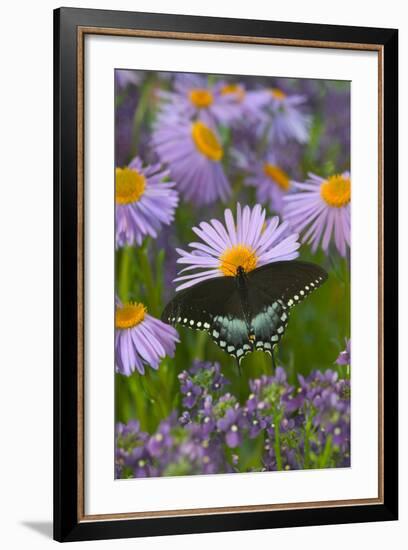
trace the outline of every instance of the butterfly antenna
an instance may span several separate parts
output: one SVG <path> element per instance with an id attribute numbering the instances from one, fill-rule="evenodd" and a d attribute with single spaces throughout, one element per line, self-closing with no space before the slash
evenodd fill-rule
<path id="1" fill-rule="evenodd" d="M 240 362 L 238 358 L 237 357 L 237 361 L 238 373 L 240 377 L 242 374 Z"/>

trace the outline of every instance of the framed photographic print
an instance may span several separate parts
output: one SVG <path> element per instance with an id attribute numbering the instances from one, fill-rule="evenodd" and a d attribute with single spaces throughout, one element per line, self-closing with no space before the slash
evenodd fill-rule
<path id="1" fill-rule="evenodd" d="M 128 537 L 397 519 L 397 30 L 60 8 L 54 15 L 55 37 L 55 400 L 54 537 L 60 541 Z"/>

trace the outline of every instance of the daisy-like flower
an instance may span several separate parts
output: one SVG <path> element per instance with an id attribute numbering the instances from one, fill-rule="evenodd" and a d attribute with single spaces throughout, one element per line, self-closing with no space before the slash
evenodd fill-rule
<path id="1" fill-rule="evenodd" d="M 170 174 L 161 168 L 159 164 L 143 167 L 140 157 L 135 157 L 126 168 L 116 168 L 115 196 L 116 208 L 116 246 L 121 247 L 125 245 L 141 244 L 143 239 L 147 235 L 156 238 L 161 226 L 170 224 L 174 218 L 174 212 L 178 202 L 178 193 L 174 190 L 175 182 L 163 181 Z"/>
<path id="2" fill-rule="evenodd" d="M 219 88 L 221 95 L 227 97 L 239 109 L 240 121 L 249 119 L 256 120 L 260 120 L 262 117 L 262 108 L 270 101 L 269 94 L 265 94 L 264 90 L 248 90 L 244 83 L 220 83 Z"/>
<path id="3" fill-rule="evenodd" d="M 320 243 L 322 248 L 326 253 L 333 237 L 338 252 L 344 257 L 348 246 L 350 246 L 350 215 L 351 183 L 349 172 L 333 175 L 325 179 L 314 174 L 309 174 L 309 179 L 303 183 L 293 182 L 293 185 L 298 192 L 285 196 L 284 218 L 297 230 L 303 232 L 302 241 L 311 243 L 313 253 L 317 250 Z"/>
<path id="4" fill-rule="evenodd" d="M 218 123 L 228 123 L 239 116 L 240 112 L 234 97 L 228 94 L 222 93 L 222 84 L 209 85 L 207 78 L 201 75 L 193 74 L 178 74 L 174 80 L 173 91 L 162 90 L 158 92 L 159 97 L 163 100 L 162 111 L 159 117 L 168 115 L 170 113 L 176 113 L 190 119 L 194 119 L 198 118 L 208 125 L 212 126 Z"/>
<path id="5" fill-rule="evenodd" d="M 200 120 L 194 121 L 186 121 L 177 116 L 170 115 L 165 119 L 159 120 L 153 139 L 153 144 L 162 161 L 168 165 L 172 177 L 177 183 L 177 188 L 186 200 L 201 205 L 212 203 L 220 199 L 225 201 L 230 193 L 230 185 L 226 177 L 221 163 L 224 153 L 220 140 L 215 130 Z"/>
<path id="6" fill-rule="evenodd" d="M 288 95 L 279 88 L 273 88 L 265 91 L 269 96 L 269 101 L 265 109 L 265 114 L 263 123 L 260 127 L 260 131 L 267 134 L 269 140 L 284 144 L 289 140 L 293 139 L 300 143 L 304 143 L 308 140 L 310 123 L 311 121 L 310 117 L 302 111 L 301 106 L 305 103 L 306 99 L 304 95 L 294 94 Z"/>
<path id="7" fill-rule="evenodd" d="M 179 340 L 177 331 L 171 326 L 148 314 L 145 306 L 141 303 L 129 303 L 123 304 L 117 300 L 115 315 L 115 355 L 116 371 L 127 376 L 136 370 L 143 375 L 147 366 L 157 370 L 162 359 L 166 356 L 174 357 L 175 345 Z"/>
<path id="8" fill-rule="evenodd" d="M 256 158 L 255 155 L 245 155 L 245 159 L 238 153 L 236 157 L 240 166 L 246 173 L 244 180 L 245 184 L 255 187 L 257 200 L 260 204 L 269 206 L 273 212 L 281 213 L 284 205 L 283 197 L 287 195 L 292 189 L 291 179 L 280 163 L 278 163 L 275 155 L 271 153 L 266 154 L 260 159 Z"/>
<path id="9" fill-rule="evenodd" d="M 242 267 L 247 272 L 263 265 L 278 261 L 291 260 L 297 257 L 299 245 L 297 233 L 287 233 L 288 226 L 286 222 L 279 224 L 279 217 L 274 217 L 266 221 L 266 211 L 258 204 L 251 208 L 247 205 L 242 209 L 238 202 L 236 223 L 230 208 L 224 211 L 225 225 L 213 218 L 210 222 L 201 222 L 198 227 L 192 229 L 202 242 L 195 242 L 188 244 L 192 250 L 188 251 L 177 249 L 180 256 L 178 263 L 188 265 L 179 272 L 192 271 L 196 272 L 177 277 L 174 281 L 183 283 L 175 290 L 182 290 L 202 281 L 223 276 L 235 276 L 238 267 Z"/>

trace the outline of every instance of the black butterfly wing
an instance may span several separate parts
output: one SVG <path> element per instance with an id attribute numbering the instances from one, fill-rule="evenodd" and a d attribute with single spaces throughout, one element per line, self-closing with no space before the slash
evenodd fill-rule
<path id="1" fill-rule="evenodd" d="M 165 308 L 162 314 L 162 320 L 172 325 L 180 324 L 193 329 L 207 331 L 215 343 L 225 351 L 235 357 L 238 350 L 252 349 L 252 345 L 248 343 L 248 330 L 236 282 L 234 277 L 220 277 L 199 283 L 185 290 L 178 292 Z"/>
<path id="2" fill-rule="evenodd" d="M 271 354 L 273 347 L 281 340 L 289 320 L 289 310 L 325 282 L 327 275 L 326 271 L 316 264 L 297 261 L 272 262 L 250 272 L 245 277 L 245 291 L 239 290 L 235 277 L 220 277 L 199 283 L 176 294 L 163 311 L 162 320 L 173 325 L 180 324 L 196 330 L 205 330 L 219 347 L 240 361 L 248 353 L 254 350 L 262 350 Z"/>
<path id="3" fill-rule="evenodd" d="M 251 309 L 251 320 L 250 335 L 255 349 L 271 353 L 274 346 L 280 341 L 288 324 L 290 308 L 301 302 L 312 292 L 324 283 L 328 276 L 326 271 L 316 264 L 298 261 L 282 261 L 265 265 L 252 271 L 247 274 L 248 296 L 248 302 Z"/>
<path id="4" fill-rule="evenodd" d="M 265 301 L 258 311 L 252 315 L 250 327 L 250 338 L 253 344 L 254 349 L 264 351 L 271 354 L 274 347 L 280 340 L 286 329 L 289 319 L 289 309 L 281 299 L 277 299 L 271 302 L 265 295 Z"/>
<path id="5" fill-rule="evenodd" d="M 280 299 L 284 301 L 287 306 L 291 307 L 299 303 L 327 280 L 328 276 L 327 272 L 321 267 L 315 263 L 291 260 L 271 263 L 260 267 L 252 271 L 247 274 L 249 288 L 255 288 L 271 299 Z"/>

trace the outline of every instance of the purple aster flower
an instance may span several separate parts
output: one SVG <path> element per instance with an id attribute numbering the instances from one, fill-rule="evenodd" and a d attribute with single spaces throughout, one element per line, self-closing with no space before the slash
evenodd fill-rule
<path id="1" fill-rule="evenodd" d="M 350 339 L 346 339 L 346 349 L 343 351 L 341 351 L 336 361 L 336 364 L 341 365 L 349 365 L 351 361 L 351 341 Z"/>
<path id="2" fill-rule="evenodd" d="M 330 242 L 333 237 L 337 249 L 342 256 L 346 255 L 347 246 L 350 246 L 350 216 L 351 182 L 349 172 L 344 172 L 325 179 L 314 174 L 309 174 L 309 178 L 305 183 L 292 182 L 297 192 L 285 197 L 284 218 L 297 230 L 303 233 L 302 241 L 312 243 L 312 251 L 315 252 L 320 243 L 323 250 L 327 252 Z"/>
<path id="3" fill-rule="evenodd" d="M 239 152 L 235 152 L 235 157 L 242 170 L 246 173 L 244 180 L 245 184 L 255 187 L 257 201 L 263 205 L 268 205 L 271 210 L 281 214 L 284 204 L 283 197 L 290 192 L 292 187 L 290 178 L 288 174 L 281 164 L 277 160 L 276 155 L 272 153 L 265 154 L 260 160 L 253 154 L 246 154 L 244 158 Z"/>
<path id="4" fill-rule="evenodd" d="M 283 237 L 288 227 L 286 222 L 279 225 L 279 218 L 275 217 L 267 221 L 265 210 L 258 204 L 251 208 L 247 205 L 242 209 L 238 202 L 236 224 L 230 209 L 224 211 L 225 227 L 219 220 L 213 219 L 210 223 L 202 222 L 192 229 L 203 242 L 190 243 L 191 251 L 177 250 L 180 255 L 178 263 L 188 265 L 180 273 L 193 270 L 200 270 L 195 273 L 177 277 L 174 281 L 183 282 L 176 290 L 180 290 L 205 280 L 225 276 L 235 276 L 237 268 L 241 266 L 248 272 L 258 267 L 275 261 L 292 260 L 298 256 L 298 234 L 292 233 Z"/>
<path id="5" fill-rule="evenodd" d="M 243 119 L 250 119 L 252 123 L 255 121 L 260 121 L 262 118 L 262 109 L 270 100 L 269 95 L 264 93 L 264 90 L 248 90 L 244 83 L 230 83 L 222 82 L 220 85 L 220 89 L 221 95 L 228 97 L 233 104 L 235 104 L 238 109 L 240 123 Z"/>
<path id="6" fill-rule="evenodd" d="M 229 94 L 223 93 L 223 86 L 220 82 L 214 85 L 209 85 L 207 77 L 196 74 L 179 74 L 175 77 L 172 91 L 167 91 L 163 90 L 159 91 L 159 96 L 163 101 L 162 111 L 159 115 L 159 119 L 175 113 L 191 120 L 198 118 L 207 125 L 212 126 L 218 123 L 228 123 L 239 116 L 240 110 L 235 97 Z"/>
<path id="7" fill-rule="evenodd" d="M 270 142 L 275 142 L 283 144 L 292 139 L 300 143 L 306 143 L 309 137 L 310 117 L 302 111 L 301 106 L 305 103 L 306 99 L 304 95 L 294 94 L 288 95 L 279 88 L 273 88 L 263 92 L 269 95 L 269 102 L 266 107 L 263 123 L 260 127 L 260 131 L 262 135 L 266 133 Z"/>
<path id="8" fill-rule="evenodd" d="M 155 165 L 143 167 L 141 159 L 136 156 L 126 168 L 116 168 L 115 196 L 116 202 L 116 246 L 121 247 L 126 245 L 141 244 L 144 237 L 148 235 L 156 238 L 161 226 L 170 224 L 174 218 L 174 212 L 178 202 L 178 194 L 173 188 L 175 184 L 169 181 L 163 181 L 168 175 L 168 171 L 163 171 L 160 165 Z"/>
<path id="9" fill-rule="evenodd" d="M 162 161 L 168 165 L 172 177 L 177 183 L 177 188 L 181 193 L 185 200 L 190 201 L 199 206 L 215 202 L 220 199 L 224 201 L 230 196 L 230 185 L 225 175 L 221 162 L 224 152 L 220 139 L 215 130 L 200 120 L 192 122 L 170 113 L 159 120 L 153 136 L 153 143 Z"/>
<path id="10" fill-rule="evenodd" d="M 160 362 L 166 355 L 172 357 L 174 356 L 176 342 L 179 342 L 178 334 L 174 327 L 168 325 L 148 314 L 145 306 L 140 303 L 131 303 L 123 304 L 119 302 L 116 307 L 115 320 L 115 359 L 117 372 L 128 376 L 136 370 L 143 375 L 145 371 L 145 365 L 158 369 Z"/>

